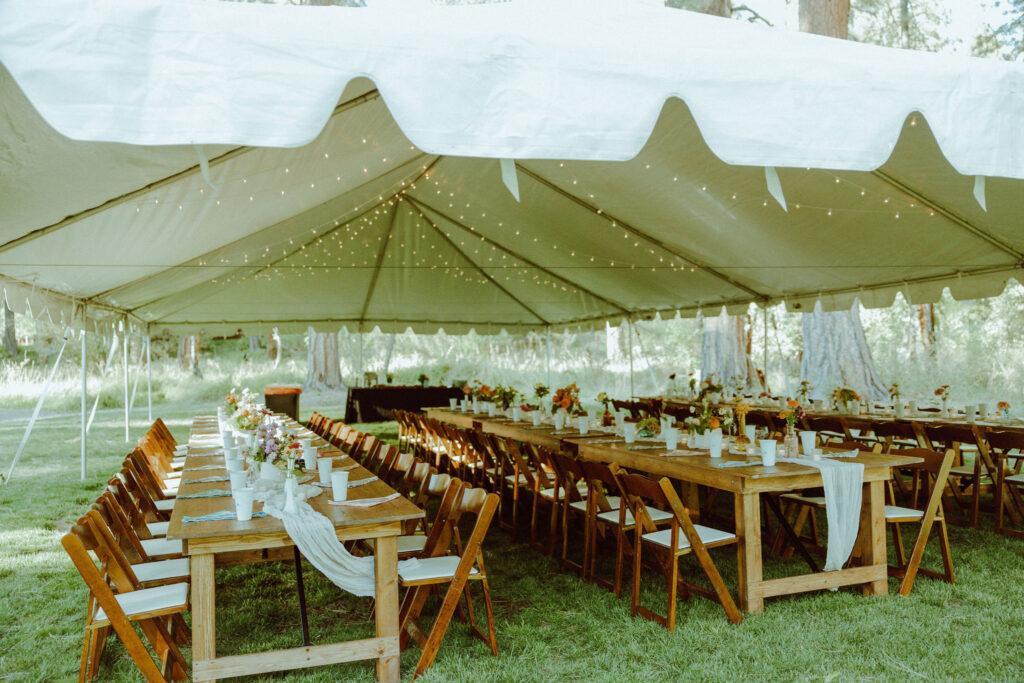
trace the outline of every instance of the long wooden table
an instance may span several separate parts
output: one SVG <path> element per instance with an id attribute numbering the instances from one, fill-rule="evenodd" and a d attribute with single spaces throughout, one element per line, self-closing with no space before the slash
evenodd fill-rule
<path id="1" fill-rule="evenodd" d="M 254 561 L 259 561 L 267 550 L 294 547 L 281 520 L 268 516 L 241 523 L 236 520 L 182 523 L 183 515 L 197 516 L 220 510 L 234 509 L 231 497 L 177 499 L 167 533 L 167 538 L 183 540 L 184 551 L 190 558 L 193 643 L 193 680 L 200 681 L 325 665 L 365 659 L 376 659 L 377 676 L 380 681 L 399 681 L 399 616 L 397 558 L 397 537 L 401 532 L 403 521 L 421 517 L 424 512 L 403 497 L 369 508 L 329 506 L 329 490 L 309 501 L 313 508 L 333 520 L 339 540 L 375 539 L 376 635 L 372 638 L 332 644 L 316 645 L 259 653 L 218 657 L 216 653 L 215 624 L 215 567 L 220 557 L 251 553 Z M 189 447 L 178 495 L 230 486 L 228 482 L 194 483 L 197 479 L 226 474 L 226 469 L 190 470 L 195 467 L 212 464 L 223 464 L 223 456 L 217 447 L 195 448 Z M 350 490 L 352 499 L 385 496 L 394 491 L 380 480 Z M 193 425 L 190 438 L 217 434 L 217 418 L 197 417 Z M 350 478 L 355 481 L 372 475 L 366 470 L 358 467 L 350 472 Z M 342 465 L 354 463 L 339 452 L 336 464 Z"/>
<path id="2" fill-rule="evenodd" d="M 772 467 L 757 465 L 724 469 L 713 466 L 723 461 L 742 460 L 759 463 L 761 459 L 725 454 L 718 460 L 705 455 L 670 456 L 665 448 L 634 450 L 622 440 L 603 444 L 611 435 L 592 432 L 586 436 L 554 433 L 553 427 L 537 429 L 526 423 L 512 423 L 506 419 L 453 412 L 447 409 L 427 409 L 430 417 L 457 425 L 549 447 L 573 451 L 583 458 L 609 463 L 614 462 L 628 469 L 702 485 L 734 493 L 740 609 L 750 613 L 763 611 L 765 598 L 850 585 L 863 585 L 864 595 L 882 595 L 888 592 L 884 499 L 884 482 L 892 477 L 891 469 L 918 463 L 921 459 L 897 455 L 863 454 L 847 459 L 865 465 L 860 534 L 861 566 L 827 572 L 820 572 L 775 579 L 764 579 L 762 565 L 760 496 L 823 486 L 819 470 L 802 464 L 781 462 Z"/>

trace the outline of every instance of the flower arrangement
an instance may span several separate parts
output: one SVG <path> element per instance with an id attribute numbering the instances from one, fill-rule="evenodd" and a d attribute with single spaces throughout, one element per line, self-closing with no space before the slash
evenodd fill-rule
<path id="1" fill-rule="evenodd" d="M 689 431 L 703 434 L 708 431 L 728 427 L 732 422 L 731 411 L 727 409 L 716 410 L 710 404 L 708 400 L 704 398 L 701 402 L 700 411 L 691 406 L 690 410 L 691 416 L 685 419 L 684 423 Z"/>
<path id="2" fill-rule="evenodd" d="M 1011 407 L 1010 403 L 1006 401 L 999 401 L 997 404 L 997 408 L 1000 415 L 1004 418 L 1008 418 Z"/>
<path id="3" fill-rule="evenodd" d="M 942 385 L 934 390 L 934 395 L 940 399 L 943 403 L 947 402 L 950 396 L 950 385 Z"/>
<path id="4" fill-rule="evenodd" d="M 420 373 L 417 379 L 417 380 L 421 385 L 425 385 L 429 380 L 430 378 L 424 373 Z"/>
<path id="5" fill-rule="evenodd" d="M 552 400 L 552 405 L 555 410 L 562 409 L 566 410 L 570 415 L 574 415 L 582 411 L 579 395 L 579 389 L 575 383 L 573 383 L 565 387 L 556 390 Z"/>
<path id="6" fill-rule="evenodd" d="M 893 402 L 899 401 L 901 397 L 901 393 L 900 388 L 898 383 L 894 383 L 888 388 L 888 393 L 890 397 Z"/>
<path id="7" fill-rule="evenodd" d="M 650 416 L 641 420 L 637 425 L 637 434 L 646 438 L 654 437 L 660 433 L 660 422 L 656 417 Z"/>
<path id="8" fill-rule="evenodd" d="M 294 463 L 302 456 L 301 444 L 289 434 L 281 430 L 276 421 L 257 427 L 256 445 L 246 453 L 257 462 L 262 463 L 266 462 L 288 472 L 289 459 L 292 466 L 291 474 L 301 474 Z"/>
<path id="9" fill-rule="evenodd" d="M 463 393 L 466 398 L 470 398 L 473 394 L 473 389 L 468 382 L 463 385 L 462 389 Z"/>
<path id="10" fill-rule="evenodd" d="M 534 388 L 534 395 L 538 402 L 539 403 L 546 396 L 550 393 L 550 388 L 542 383 L 537 383 Z"/>
<path id="11" fill-rule="evenodd" d="M 231 412 L 236 411 L 241 400 L 241 396 L 233 390 L 227 394 L 224 399 L 224 403 Z"/>
<path id="12" fill-rule="evenodd" d="M 692 370 L 689 374 L 688 386 L 691 394 L 697 393 L 696 392 L 697 381 L 693 374 Z"/>
<path id="13" fill-rule="evenodd" d="M 778 415 L 779 419 L 783 419 L 789 427 L 793 427 L 796 423 L 804 418 L 805 412 L 800 403 L 794 399 L 787 400 L 787 409 L 782 411 Z"/>
<path id="14" fill-rule="evenodd" d="M 715 394 L 720 396 L 723 390 L 723 386 L 720 384 L 716 384 L 714 375 L 713 375 L 703 381 L 698 397 L 698 400 L 702 401 L 710 395 Z"/>
<path id="15" fill-rule="evenodd" d="M 493 397 L 493 389 L 479 380 L 474 380 L 474 386 L 471 391 L 472 396 L 479 400 L 491 401 Z"/>
<path id="16" fill-rule="evenodd" d="M 808 402 L 810 394 L 812 390 L 811 385 L 809 381 L 801 381 L 800 386 L 797 393 L 798 393 L 799 400 L 802 404 Z"/>
<path id="17" fill-rule="evenodd" d="M 510 387 L 505 387 L 499 384 L 494 389 L 492 393 L 494 400 L 502 410 L 506 410 L 516 402 L 520 395 L 518 391 Z"/>
<path id="18" fill-rule="evenodd" d="M 612 400 L 607 394 L 606 392 L 600 392 L 595 399 L 598 402 L 602 404 L 606 413 L 610 411 L 610 407 Z"/>
<path id="19" fill-rule="evenodd" d="M 266 416 L 272 414 L 267 410 L 259 407 L 254 404 L 243 404 L 235 413 L 231 419 L 234 423 L 237 429 L 243 431 L 251 431 L 255 430 L 262 425 Z"/>
<path id="20" fill-rule="evenodd" d="M 737 375 L 730 378 L 729 383 L 734 395 L 738 396 L 742 396 L 746 387 L 746 383 L 744 378 L 738 375 Z"/>
<path id="21" fill-rule="evenodd" d="M 845 406 L 848 402 L 853 401 L 859 402 L 861 399 L 860 395 L 852 389 L 845 387 L 838 387 L 832 392 L 831 399 L 834 405 L 841 406 Z"/>

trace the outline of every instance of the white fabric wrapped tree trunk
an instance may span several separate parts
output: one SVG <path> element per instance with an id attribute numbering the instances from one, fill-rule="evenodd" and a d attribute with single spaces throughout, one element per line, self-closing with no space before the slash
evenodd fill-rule
<path id="1" fill-rule="evenodd" d="M 337 333 L 333 332 L 325 333 L 317 333 L 311 325 L 308 329 L 308 354 L 307 377 L 305 383 L 306 389 L 337 388 L 341 387 L 340 363 L 339 359 Z"/>
<path id="2" fill-rule="evenodd" d="M 702 380 L 714 375 L 721 382 L 729 383 L 734 378 L 739 378 L 747 389 L 752 389 L 758 382 L 747 349 L 748 334 L 745 325 L 744 316 L 730 316 L 723 310 L 719 316 L 703 318 L 702 373 Z"/>
<path id="3" fill-rule="evenodd" d="M 810 382 L 812 398 L 827 399 L 835 387 L 842 386 L 852 388 L 867 400 L 880 400 L 886 397 L 886 390 L 878 379 L 859 315 L 859 300 L 847 311 L 823 312 L 820 303 L 816 305 L 814 311 L 803 315 L 803 353 L 801 365 L 801 380 Z"/>

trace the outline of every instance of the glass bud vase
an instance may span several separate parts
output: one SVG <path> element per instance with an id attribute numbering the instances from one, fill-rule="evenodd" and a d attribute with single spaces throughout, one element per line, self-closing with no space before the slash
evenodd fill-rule
<path id="1" fill-rule="evenodd" d="M 799 456 L 799 441 L 793 424 L 787 424 L 784 442 L 786 457 L 795 458 Z"/>

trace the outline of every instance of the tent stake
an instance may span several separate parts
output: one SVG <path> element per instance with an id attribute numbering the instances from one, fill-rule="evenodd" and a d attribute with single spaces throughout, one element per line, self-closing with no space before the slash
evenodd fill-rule
<path id="1" fill-rule="evenodd" d="M 86 307 L 83 303 L 82 310 L 81 353 L 81 393 L 80 458 L 80 477 L 82 481 L 86 481 L 87 473 L 87 358 L 86 329 Z"/>
<path id="2" fill-rule="evenodd" d="M 146 337 L 146 356 L 147 378 L 147 398 L 148 422 L 152 423 L 153 419 L 152 414 L 151 372 L 151 355 L 150 351 L 151 343 L 151 338 L 148 334 Z"/>

